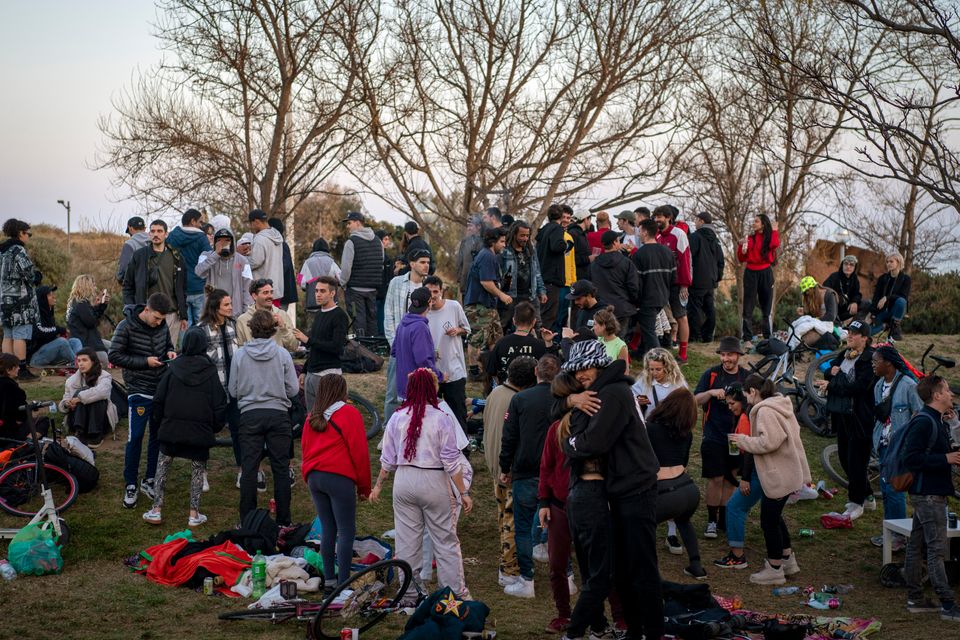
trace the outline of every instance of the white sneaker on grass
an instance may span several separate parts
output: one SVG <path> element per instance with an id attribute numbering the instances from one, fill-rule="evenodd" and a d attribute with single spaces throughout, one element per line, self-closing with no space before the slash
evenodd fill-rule
<path id="1" fill-rule="evenodd" d="M 750 575 L 750 582 L 755 584 L 766 585 L 780 585 L 785 584 L 786 580 L 784 574 L 783 567 L 772 567 L 768 561 L 764 561 L 764 567 L 758 572 Z"/>
<path id="2" fill-rule="evenodd" d="M 162 518 L 161 511 L 152 509 L 151 510 L 143 514 L 142 519 L 149 524 L 156 525 L 162 524 Z"/>
<path id="3" fill-rule="evenodd" d="M 135 507 L 138 499 L 138 492 L 136 484 L 128 484 L 125 488 L 124 496 L 122 500 L 122 504 L 124 508 L 131 509 Z"/>
<path id="4" fill-rule="evenodd" d="M 205 492 L 209 492 L 210 488 L 209 482 L 208 479 L 208 475 L 206 471 L 203 472 L 202 492 L 207 493 Z"/>
<path id="5" fill-rule="evenodd" d="M 504 574 L 498 570 L 498 584 L 502 587 L 506 587 L 513 584 L 520 579 L 520 576 L 512 576 Z"/>
<path id="6" fill-rule="evenodd" d="M 534 581 L 525 579 L 521 575 L 520 579 L 504 588 L 504 592 L 506 595 L 523 598 L 535 598 Z"/>
<path id="7" fill-rule="evenodd" d="M 845 510 L 843 515 L 848 516 L 851 520 L 855 520 L 859 518 L 863 515 L 864 511 L 863 506 L 852 502 L 848 502 L 845 506 Z"/>

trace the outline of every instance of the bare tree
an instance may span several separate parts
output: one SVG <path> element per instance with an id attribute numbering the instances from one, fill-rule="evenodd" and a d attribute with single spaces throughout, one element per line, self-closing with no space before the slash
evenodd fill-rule
<path id="1" fill-rule="evenodd" d="M 344 0 L 161 0 L 155 34 L 168 55 L 163 62 L 139 76 L 130 88 L 114 102 L 115 113 L 100 119 L 99 126 L 107 142 L 98 159 L 99 167 L 115 171 L 114 184 L 142 200 L 148 209 L 181 208 L 187 203 L 207 203 L 212 209 L 230 212 L 257 207 L 283 219 L 335 169 L 355 138 L 343 124 L 351 106 L 355 75 L 344 56 L 356 16 Z"/>
<path id="2" fill-rule="evenodd" d="M 365 156 L 352 159 L 352 173 L 370 189 L 423 224 L 426 202 L 433 201 L 432 215 L 459 222 L 485 204 L 485 196 L 497 190 L 509 193 L 509 212 L 539 220 L 553 200 L 572 198 L 647 161 L 656 161 L 654 140 L 678 128 L 673 112 L 682 83 L 683 60 L 709 20 L 706 1 L 619 0 L 601 4 L 580 0 L 398 0 L 388 17 L 378 4 L 370 6 L 365 32 L 358 37 L 354 65 L 363 70 L 360 85 L 368 116 L 369 137 Z M 455 238 L 438 238 L 451 249 Z"/>

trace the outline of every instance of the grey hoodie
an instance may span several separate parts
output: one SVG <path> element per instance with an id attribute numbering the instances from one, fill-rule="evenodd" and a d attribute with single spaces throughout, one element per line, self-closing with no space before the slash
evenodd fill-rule
<path id="1" fill-rule="evenodd" d="M 341 268 L 340 281 L 345 285 L 350 279 L 353 265 L 354 251 L 355 251 L 353 242 L 348 238 L 344 245 L 341 261 Z M 367 241 L 372 240 L 375 236 L 373 229 L 367 227 L 363 227 L 350 233 L 350 237 L 356 236 Z M 358 291 L 372 291 L 376 289 L 363 289 L 357 288 Z"/>
<path id="2" fill-rule="evenodd" d="M 149 245 L 150 241 L 149 235 L 145 230 L 134 234 L 123 245 L 118 262 L 118 267 L 116 275 L 117 281 L 122 283 L 124 279 L 126 269 L 130 262 L 134 253 L 138 250 Z"/>
<path id="3" fill-rule="evenodd" d="M 283 271 L 283 252 L 282 247 L 283 239 L 280 233 L 271 226 L 254 235 L 250 254 L 248 260 L 254 280 L 262 278 L 273 280 L 273 295 L 276 300 L 284 296 Z"/>
<path id="4" fill-rule="evenodd" d="M 252 272 L 246 257 L 235 252 L 235 241 L 231 235 L 229 254 L 225 257 L 221 256 L 214 250 L 204 252 L 200 255 L 194 272 L 197 276 L 206 280 L 206 284 L 225 291 L 230 295 L 233 306 L 233 319 L 238 318 L 253 303 L 249 293 L 249 286 L 253 279 Z"/>
<path id="5" fill-rule="evenodd" d="M 294 397 L 299 391 L 298 377 L 290 354 L 279 347 L 272 338 L 257 338 L 250 341 L 237 350 L 232 360 L 228 386 L 229 395 L 237 399 L 240 412 L 257 409 L 267 409 L 287 411 L 291 405 L 289 398 Z"/>

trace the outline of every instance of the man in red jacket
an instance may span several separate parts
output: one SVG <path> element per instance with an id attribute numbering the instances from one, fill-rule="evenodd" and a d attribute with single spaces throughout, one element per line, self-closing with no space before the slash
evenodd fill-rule
<path id="1" fill-rule="evenodd" d="M 682 364 L 687 362 L 687 349 L 689 337 L 689 325 L 687 317 L 687 304 L 689 297 L 688 289 L 692 283 L 692 261 L 689 240 L 683 230 L 673 224 L 675 216 L 673 206 L 661 205 L 654 210 L 653 215 L 660 231 L 657 241 L 671 250 L 676 262 L 676 277 L 669 294 L 669 305 L 671 312 L 677 323 L 677 337 L 679 344 L 678 362 Z"/>

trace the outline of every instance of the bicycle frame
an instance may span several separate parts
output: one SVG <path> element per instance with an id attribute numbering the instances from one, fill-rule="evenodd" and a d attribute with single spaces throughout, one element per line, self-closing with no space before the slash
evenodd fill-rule
<path id="1" fill-rule="evenodd" d="M 57 538 L 61 537 L 63 533 L 59 516 L 56 510 L 52 492 L 47 485 L 46 471 L 43 462 L 43 456 L 38 435 L 35 428 L 33 413 L 42 408 L 52 406 L 53 402 L 29 402 L 19 409 L 26 412 L 27 419 L 34 451 L 44 502 L 41 508 L 28 523 L 27 526 L 47 521 L 52 525 Z M 0 539 L 11 539 L 22 529 L 18 528 L 2 528 L 0 532 Z"/>

